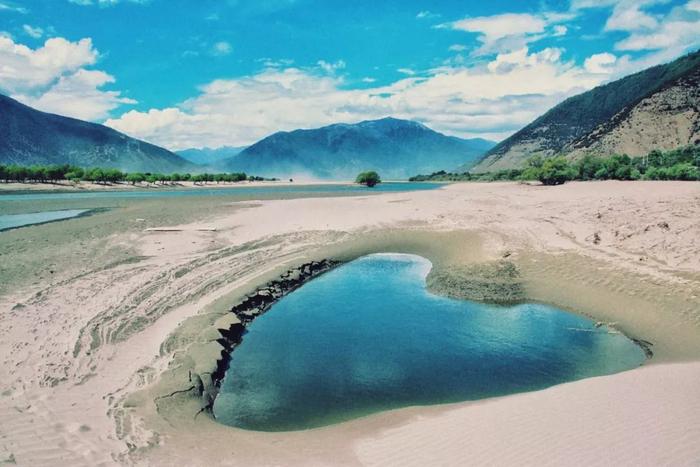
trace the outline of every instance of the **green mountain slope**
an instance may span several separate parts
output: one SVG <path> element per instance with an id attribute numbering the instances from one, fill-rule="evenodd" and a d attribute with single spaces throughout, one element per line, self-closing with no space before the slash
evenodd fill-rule
<path id="1" fill-rule="evenodd" d="M 656 66 L 569 98 L 490 150 L 474 170 L 481 172 L 521 167 L 526 159 L 535 154 L 546 156 L 562 153 L 576 157 L 583 153 L 607 155 L 612 151 L 620 149 L 631 151 L 630 155 L 640 155 L 654 149 L 671 149 L 675 147 L 693 143 L 698 128 L 693 129 L 698 115 L 696 100 L 698 75 L 700 68 L 700 50 L 680 58 L 673 62 Z M 649 125 L 657 135 L 653 138 L 641 138 L 636 134 L 641 128 L 624 132 L 616 131 L 634 113 L 639 117 L 640 106 L 648 106 L 650 99 L 655 101 L 654 107 L 667 115 L 656 122 L 652 119 L 637 118 L 636 125 Z M 604 135 L 616 134 L 619 144 L 601 143 Z"/>
<path id="2" fill-rule="evenodd" d="M 42 112 L 22 104 L 11 98 L 0 95 L 0 163 L 24 165 L 41 164 L 69 164 L 84 167 L 112 167 L 128 171 L 163 172 L 182 171 L 197 167 L 181 157 L 165 149 L 130 137 L 102 125 Z"/>

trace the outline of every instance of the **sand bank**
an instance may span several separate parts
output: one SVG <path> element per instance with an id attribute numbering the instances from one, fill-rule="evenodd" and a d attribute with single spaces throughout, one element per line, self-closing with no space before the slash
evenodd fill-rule
<path id="1" fill-rule="evenodd" d="M 118 463 L 161 464 L 310 464 L 435 463 L 448 466 L 466 462 L 581 464 L 623 459 L 635 464 L 662 461 L 690 463 L 700 458 L 697 440 L 700 412 L 697 395 L 700 363 L 675 364 L 700 360 L 700 184 L 653 182 L 573 183 L 553 188 L 506 183 L 452 185 L 436 191 L 386 194 L 377 196 L 269 201 L 217 209 L 204 220 L 217 230 L 201 231 L 202 223 L 153 225 L 178 228 L 174 232 L 125 229 L 103 239 L 102 248 L 129 248 L 131 260 L 109 264 L 67 264 L 60 281 L 27 282 L 0 297 L 1 391 L 0 461 L 10 456 L 22 465 L 56 464 L 87 465 Z M 326 428 L 295 433 L 261 434 L 221 426 L 200 412 L 200 401 L 192 395 L 189 374 L 206 370 L 216 352 L 217 322 L 238 298 L 291 267 L 310 260 L 328 258 L 346 259 L 377 251 L 415 252 L 432 260 L 435 266 L 432 288 L 443 293 L 470 294 L 473 279 L 488 279 L 494 264 L 511 263 L 517 272 L 504 287 L 518 286 L 523 298 L 541 301 L 612 323 L 629 335 L 651 341 L 655 355 L 647 367 L 622 374 L 576 382 L 537 392 L 474 403 L 405 409 Z M 75 228 L 75 242 L 86 242 L 88 233 Z"/>
<path id="2" fill-rule="evenodd" d="M 145 182 L 134 184 L 125 182 L 113 183 L 96 183 L 84 181 L 73 183 L 69 181 L 62 181 L 54 183 L 37 183 L 33 182 L 21 183 L 14 182 L 8 183 L 0 183 L 0 195 L 5 193 L 40 192 L 78 192 L 101 191 L 163 190 L 186 189 L 194 190 L 223 188 L 246 187 L 285 186 L 311 184 L 315 185 L 334 184 L 339 182 L 317 181 L 293 182 L 279 180 L 275 181 L 218 182 L 196 183 L 188 181 L 158 183 L 149 183 Z"/>

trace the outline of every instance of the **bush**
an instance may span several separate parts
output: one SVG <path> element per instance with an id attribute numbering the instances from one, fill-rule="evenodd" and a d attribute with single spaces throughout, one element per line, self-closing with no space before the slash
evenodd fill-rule
<path id="1" fill-rule="evenodd" d="M 689 163 L 680 163 L 675 165 L 674 165 L 668 169 L 668 178 L 674 180 L 680 180 L 687 181 L 700 180 L 700 169 L 694 166 Z"/>
<path id="2" fill-rule="evenodd" d="M 557 157 L 548 159 L 543 163 L 539 173 L 539 180 L 545 185 L 557 185 L 562 184 L 576 177 L 576 172 L 574 168 L 570 166 L 569 162 L 563 157 Z"/>
<path id="3" fill-rule="evenodd" d="M 602 158 L 589 155 L 587 155 L 577 163 L 576 166 L 578 174 L 578 179 L 585 180 L 593 180 L 602 178 L 606 172 L 604 169 L 604 162 Z"/>
<path id="4" fill-rule="evenodd" d="M 374 171 L 367 171 L 359 174 L 356 178 L 355 183 L 367 185 L 365 186 L 369 187 L 373 187 L 379 183 L 381 183 L 381 179 L 378 173 Z"/>

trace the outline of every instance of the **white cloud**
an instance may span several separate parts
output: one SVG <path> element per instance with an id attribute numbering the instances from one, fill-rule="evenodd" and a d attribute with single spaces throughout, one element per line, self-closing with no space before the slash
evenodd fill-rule
<path id="1" fill-rule="evenodd" d="M 453 44 L 447 49 L 450 51 L 457 52 L 461 52 L 467 50 L 467 46 L 460 44 Z"/>
<path id="2" fill-rule="evenodd" d="M 376 79 L 371 77 L 365 77 L 360 80 L 364 83 L 371 83 L 376 82 Z"/>
<path id="3" fill-rule="evenodd" d="M 671 54 L 677 55 L 694 48 L 700 47 L 700 2 L 693 0 L 682 6 L 672 8 L 668 14 L 658 19 L 654 24 L 650 23 L 644 30 L 630 29 L 631 35 L 614 45 L 617 50 L 629 51 L 652 50 L 667 50 Z"/>
<path id="4" fill-rule="evenodd" d="M 232 50 L 232 46 L 227 41 L 221 41 L 214 44 L 212 48 L 212 54 L 218 56 L 222 56 L 229 55 Z"/>
<path id="5" fill-rule="evenodd" d="M 26 8 L 22 7 L 10 2 L 6 1 L 0 1 L 0 11 L 9 11 L 24 14 L 28 13 L 28 10 Z"/>
<path id="6" fill-rule="evenodd" d="M 556 25 L 552 28 L 553 33 L 552 35 L 556 37 L 560 37 L 566 35 L 568 31 L 567 27 L 563 25 Z"/>
<path id="7" fill-rule="evenodd" d="M 257 74 L 236 79 L 214 81 L 201 88 L 199 95 L 174 107 L 143 112 L 131 111 L 105 123 L 119 130 L 173 149 L 193 147 L 249 144 L 276 131 L 315 127 L 343 121 L 349 122 L 388 116 L 418 120 L 439 131 L 466 137 L 478 135 L 502 138 L 515 131 L 564 98 L 599 84 L 607 77 L 563 61 L 560 49 L 548 49 L 535 53 L 522 49 L 514 53 L 500 55 L 486 66 L 446 67 L 432 71 L 429 77 L 408 76 L 389 85 L 358 89 L 346 89 L 342 77 L 315 70 L 294 68 L 266 69 Z"/>
<path id="8" fill-rule="evenodd" d="M 44 32 L 42 28 L 37 27 L 33 27 L 27 24 L 24 24 L 23 27 L 24 32 L 28 35 L 32 37 L 37 39 L 42 37 Z"/>
<path id="9" fill-rule="evenodd" d="M 666 13 L 653 13 L 649 11 L 650 7 L 669 3 L 669 0 L 574 0 L 571 7 L 575 9 L 592 8 L 612 8 L 612 12 L 606 22 L 605 31 L 622 31 L 628 33 L 628 36 L 615 44 L 615 49 L 622 51 L 658 51 L 636 61 L 641 65 L 653 65 L 672 59 L 683 53 L 700 46 L 700 0 L 689 0 L 685 4 L 673 7 Z"/>
<path id="10" fill-rule="evenodd" d="M 46 40 L 43 46 L 34 49 L 15 42 L 12 38 L 0 36 L 0 90 L 29 105 L 42 110 L 85 119 L 94 120 L 107 117 L 109 111 L 124 103 L 134 103 L 129 99 L 121 98 L 119 91 L 104 91 L 99 88 L 114 82 L 114 78 L 103 71 L 85 69 L 95 63 L 99 55 L 88 38 L 73 42 L 60 38 L 53 38 Z"/>
<path id="11" fill-rule="evenodd" d="M 68 0 L 69 3 L 71 3 L 83 6 L 88 6 L 95 5 L 103 7 L 112 6 L 120 3 L 120 0 Z M 144 4 L 149 2 L 151 0 L 121 0 L 129 3 Z"/>
<path id="12" fill-rule="evenodd" d="M 474 55 L 484 55 L 519 50 L 531 43 L 551 35 L 558 36 L 566 34 L 566 27 L 559 24 L 572 18 L 572 14 L 548 13 L 537 14 L 515 13 L 506 13 L 492 16 L 471 17 L 438 26 L 441 28 L 446 28 L 479 34 L 477 40 L 481 43 L 481 47 L 476 51 Z"/>
<path id="13" fill-rule="evenodd" d="M 588 72 L 593 73 L 608 74 L 613 72 L 613 68 L 617 61 L 617 57 L 610 53 L 598 53 L 600 54 L 595 54 L 587 58 L 584 63 L 584 67 Z"/>
<path id="14" fill-rule="evenodd" d="M 417 19 L 425 19 L 436 18 L 441 16 L 440 14 L 434 13 L 428 10 L 424 10 L 419 12 L 416 16 Z"/>
<path id="15" fill-rule="evenodd" d="M 101 120 L 108 117 L 109 111 L 122 104 L 135 104 L 134 100 L 121 97 L 118 91 L 103 91 L 98 88 L 115 81 L 111 75 L 101 71 L 80 69 L 76 73 L 60 77 L 57 82 L 44 92 L 37 96 L 25 95 L 12 96 L 30 106 L 44 111 L 66 115 L 85 120 Z"/>
<path id="16" fill-rule="evenodd" d="M 345 68 L 346 64 L 343 60 L 339 60 L 335 62 L 328 62 L 323 60 L 317 62 L 318 66 L 327 73 L 331 74 L 337 72 L 337 71 Z"/>
<path id="17" fill-rule="evenodd" d="M 652 15 L 644 11 L 642 8 L 660 1 L 648 1 L 620 0 L 614 7 L 611 15 L 605 25 L 605 31 L 636 31 L 648 29 L 655 29 L 658 25 L 658 20 Z"/>
<path id="18" fill-rule="evenodd" d="M 93 47 L 90 39 L 83 39 L 74 43 L 62 38 L 53 38 L 46 40 L 43 46 L 34 50 L 24 45 L 14 42 L 12 38 L 0 36 L 0 88 L 10 92 L 22 91 L 47 85 L 63 74 L 73 72 L 82 67 L 96 62 L 97 52 Z"/>
<path id="19" fill-rule="evenodd" d="M 546 24 L 542 18 L 528 14 L 520 14 L 508 13 L 499 15 L 484 17 L 466 18 L 452 23 L 452 28 L 454 29 L 483 34 L 485 40 L 495 40 L 514 35 L 519 35 L 532 34 L 544 32 Z"/>
<path id="20" fill-rule="evenodd" d="M 628 55 L 619 56 L 614 64 L 604 64 L 606 72 L 611 72 L 613 77 L 619 77 L 651 66 L 670 61 L 687 52 L 700 48 L 700 0 L 689 0 L 684 4 L 672 7 L 665 13 L 660 13 L 658 8 L 654 9 L 650 7 L 668 4 L 670 0 L 572 0 L 572 9 L 599 8 L 613 8 L 606 23 L 605 32 L 620 31 L 627 33 L 627 37 L 615 43 L 614 48 L 619 51 L 643 52 L 634 59 Z M 595 67 L 594 61 L 589 65 Z"/>
<path id="21" fill-rule="evenodd" d="M 397 73 L 398 72 L 405 75 L 411 76 L 416 75 L 416 71 L 410 68 L 404 68 L 406 67 L 397 69 Z"/>

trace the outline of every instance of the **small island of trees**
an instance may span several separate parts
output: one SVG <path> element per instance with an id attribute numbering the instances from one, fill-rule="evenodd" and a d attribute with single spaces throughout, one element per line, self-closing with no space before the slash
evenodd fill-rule
<path id="1" fill-rule="evenodd" d="M 359 184 L 363 184 L 369 187 L 373 187 L 380 183 L 381 183 L 381 179 L 378 173 L 374 171 L 367 171 L 359 174 L 356 178 L 355 183 Z"/>

